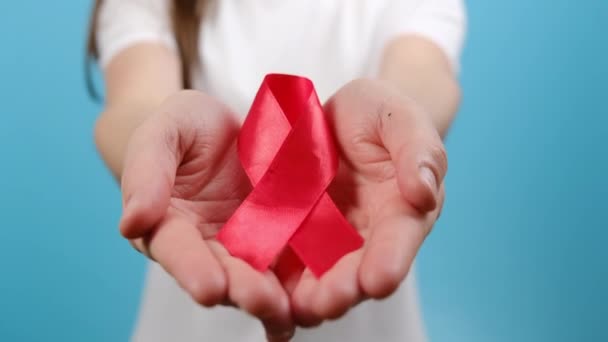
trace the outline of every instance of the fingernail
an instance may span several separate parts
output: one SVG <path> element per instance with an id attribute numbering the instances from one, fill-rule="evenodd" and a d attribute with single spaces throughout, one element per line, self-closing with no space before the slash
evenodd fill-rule
<path id="1" fill-rule="evenodd" d="M 129 196 L 125 201 L 123 205 L 123 211 L 120 220 L 119 225 L 120 229 L 124 234 L 128 229 L 127 225 L 129 225 L 129 222 L 133 215 L 134 211 L 135 208 L 137 204 L 136 201 L 137 201 L 133 196 Z"/>
<path id="2" fill-rule="evenodd" d="M 426 166 L 421 166 L 420 169 L 420 175 L 423 181 L 428 184 L 433 192 L 437 192 L 438 189 L 437 182 L 434 172 L 428 167 Z"/>
<path id="3" fill-rule="evenodd" d="M 131 215 L 134 209 L 137 205 L 138 200 L 136 196 L 132 195 L 130 195 L 125 201 L 123 205 L 123 217 L 127 217 L 127 216 Z"/>
<path id="4" fill-rule="evenodd" d="M 132 204 L 134 198 L 133 194 L 131 194 L 127 196 L 123 202 L 123 212 L 126 212 L 127 208 L 131 206 L 129 205 Z"/>

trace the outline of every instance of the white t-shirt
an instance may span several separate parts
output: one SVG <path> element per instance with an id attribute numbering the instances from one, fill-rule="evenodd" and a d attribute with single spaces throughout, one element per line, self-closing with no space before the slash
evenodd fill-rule
<path id="1" fill-rule="evenodd" d="M 428 38 L 441 47 L 456 70 L 465 30 L 465 15 L 462 0 L 214 0 L 210 5 L 202 22 L 200 40 L 201 70 L 193 76 L 195 87 L 215 96 L 244 117 L 265 74 L 272 72 L 298 74 L 312 79 L 322 102 L 348 81 L 360 77 L 374 77 L 383 48 L 389 40 L 403 34 L 414 34 Z M 195 304 L 157 264 L 151 263 L 137 326 L 133 337 L 134 341 L 265 341 L 261 324 L 236 309 L 221 307 L 206 309 Z M 293 341 L 424 341 L 424 334 L 413 276 L 411 274 L 392 297 L 380 302 L 369 301 L 359 305 L 338 321 L 325 323 L 319 328 L 298 331 Z M 97 39 L 102 68 L 121 50 L 138 42 L 150 41 L 159 42 L 174 50 L 176 46 L 171 30 L 168 0 L 104 0 L 100 14 Z"/>

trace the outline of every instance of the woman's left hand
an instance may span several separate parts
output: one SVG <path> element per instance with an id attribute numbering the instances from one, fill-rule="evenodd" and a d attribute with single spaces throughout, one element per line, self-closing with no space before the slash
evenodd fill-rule
<path id="1" fill-rule="evenodd" d="M 297 323 L 302 326 L 315 326 L 328 319 L 335 319 L 343 315 L 352 307 L 367 298 L 381 299 L 388 296 L 394 292 L 407 275 L 418 250 L 439 216 L 444 197 L 443 179 L 447 169 L 447 158 L 441 138 L 425 110 L 389 85 L 380 81 L 370 80 L 356 80 L 341 88 L 324 106 L 334 132 L 341 159 L 339 171 L 328 192 L 346 217 L 356 228 L 365 239 L 364 247 L 345 256 L 331 269 L 318 280 L 309 270 L 304 271 L 291 293 L 292 312 Z"/>

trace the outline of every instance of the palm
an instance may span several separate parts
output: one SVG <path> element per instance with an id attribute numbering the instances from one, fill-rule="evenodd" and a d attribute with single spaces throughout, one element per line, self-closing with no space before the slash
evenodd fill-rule
<path id="1" fill-rule="evenodd" d="M 443 147 L 435 129 L 408 102 L 387 100 L 390 91 L 368 81 L 358 81 L 344 87 L 326 104 L 326 111 L 335 134 L 341 160 L 338 173 L 328 192 L 341 211 L 366 240 L 363 248 L 347 255 L 318 280 L 307 269 L 297 278 L 289 277 L 284 290 L 273 272 L 259 273 L 243 261 L 232 256 L 214 237 L 252 188 L 238 160 L 234 143 L 240 127 L 221 105 L 200 93 L 180 93 L 165 104 L 160 113 L 175 113 L 158 115 L 139 127 L 130 143 L 123 174 L 123 191 L 125 210 L 121 224 L 122 233 L 133 240 L 135 247 L 157 260 L 195 300 L 204 305 L 230 303 L 260 318 L 271 335 L 293 332 L 292 315 L 300 325 L 315 325 L 326 319 L 339 317 L 355 304 L 367 297 L 382 298 L 393 292 L 405 276 L 418 249 L 437 216 L 443 197 L 441 182 L 445 169 Z M 422 183 L 419 170 L 422 164 L 433 167 L 434 181 Z"/>
<path id="2" fill-rule="evenodd" d="M 396 140 L 401 144 L 407 129 L 395 132 L 392 126 L 404 128 L 396 121 L 406 121 L 407 110 L 416 110 L 384 103 L 386 96 L 385 90 L 366 84 L 348 85 L 337 93 L 327 104 L 326 108 L 340 151 L 341 162 L 337 175 L 328 191 L 334 201 L 348 220 L 366 240 L 363 248 L 344 257 L 329 271 L 318 280 L 308 270 L 303 273 L 292 294 L 293 309 L 298 323 L 305 325 L 315 325 L 325 319 L 338 317 L 364 298 L 382 298 L 393 292 L 406 274 L 420 245 L 430 230 L 442 203 L 429 204 L 433 196 L 424 185 L 420 186 L 418 174 L 414 172 L 410 180 L 398 174 L 410 173 L 403 164 L 409 162 L 390 150 L 408 150 L 404 148 L 395 149 L 392 145 Z M 444 194 L 441 187 L 438 198 L 440 203 Z"/>
<path id="3" fill-rule="evenodd" d="M 240 166 L 231 146 L 227 152 L 220 156 L 216 162 L 210 161 L 219 167 L 210 168 L 203 165 L 208 163 L 202 154 L 192 156 L 190 160 L 184 160 L 178 168 L 170 202 L 170 206 L 189 219 L 201 234 L 201 238 L 205 240 L 214 240 L 218 231 L 229 218 L 251 189 L 245 174 Z"/>
<path id="4" fill-rule="evenodd" d="M 383 145 L 370 142 L 361 142 L 342 148 L 348 152 L 342 152 L 340 167 L 335 179 L 328 190 L 334 201 L 348 220 L 366 240 L 370 237 L 374 229 L 378 227 L 382 220 L 389 219 L 398 213 L 409 215 L 416 218 L 423 218 L 419 209 L 407 201 L 401 191 L 398 183 L 396 167 L 389 153 Z M 352 141 L 353 139 L 348 138 L 341 140 Z"/>
<path id="5" fill-rule="evenodd" d="M 268 332 L 293 330 L 289 310 L 289 301 L 279 282 L 272 272 L 259 273 L 243 261 L 231 256 L 215 238 L 217 233 L 250 191 L 250 184 L 238 160 L 235 142 L 239 126 L 227 109 L 199 92 L 185 92 L 178 94 L 164 104 L 163 112 L 176 114 L 153 117 L 135 132 L 125 163 L 122 186 L 127 203 L 121 224 L 122 233 L 131 238 L 135 246 L 153 258 L 200 304 L 210 306 L 221 303 L 237 306 L 262 320 Z"/>

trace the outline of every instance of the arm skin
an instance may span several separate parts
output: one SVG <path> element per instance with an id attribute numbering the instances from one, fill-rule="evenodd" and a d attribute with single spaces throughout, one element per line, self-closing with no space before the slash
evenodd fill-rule
<path id="1" fill-rule="evenodd" d="M 144 122 L 157 124 L 153 127 L 166 127 L 158 121 L 159 115 L 153 116 L 162 102 L 168 97 L 178 92 L 181 83 L 178 58 L 169 50 L 160 45 L 147 43 L 135 45 L 118 54 L 110 63 L 105 70 L 107 102 L 105 109 L 98 119 L 95 129 L 95 135 L 97 146 L 102 157 L 117 179 L 122 176 L 127 146 L 131 137 L 141 137 L 142 130 L 135 130 Z M 410 36 L 397 39 L 390 43 L 384 52 L 379 79 L 391 85 L 404 95 L 412 99 L 422 109 L 421 114 L 428 113 L 430 120 L 423 116 L 409 116 L 405 115 L 400 117 L 417 117 L 417 124 L 427 124 L 425 129 L 421 130 L 428 139 L 422 138 L 419 146 L 408 146 L 409 155 L 419 155 L 429 148 L 428 143 L 434 139 L 442 151 L 441 142 L 433 130 L 436 129 L 441 135 L 445 134 L 457 108 L 459 100 L 459 89 L 447 60 L 439 48 L 422 38 Z M 263 321 L 269 335 L 280 337 L 276 341 L 283 341 L 283 330 L 290 335 L 294 333 L 288 308 L 284 308 L 272 300 L 261 302 L 251 287 L 238 285 L 229 292 L 229 298 L 241 308 L 246 308 L 248 312 L 258 312 L 257 316 Z M 160 228 L 154 231 L 147 248 L 141 239 L 143 235 L 131 236 L 133 245 L 139 250 L 148 255 L 152 254 L 166 268 L 176 270 L 176 260 L 188 261 L 185 265 L 189 267 L 197 265 L 187 273 L 190 277 L 193 270 L 198 270 L 200 280 L 208 283 L 209 277 L 200 273 L 210 268 L 198 266 L 204 265 L 210 255 L 204 261 L 201 255 L 201 248 L 192 249 L 201 257 L 195 260 L 179 253 L 182 249 L 173 240 L 184 237 L 168 234 L 176 230 Z M 403 277 L 409 264 L 403 261 L 404 266 L 398 269 L 399 276 L 385 278 L 372 276 L 376 279 L 383 279 L 383 287 L 391 290 L 374 291 L 379 297 L 383 297 L 382 293 L 388 293 L 394 290 Z M 359 299 L 355 298 L 353 303 L 321 300 L 329 303 L 325 307 L 327 312 L 345 312 L 348 308 L 357 303 Z M 238 280 L 227 283 L 229 284 L 249 284 L 242 276 L 246 273 L 240 272 L 234 267 L 226 267 L 226 271 Z M 209 288 L 204 286 L 199 288 L 193 298 L 206 298 L 210 296 Z M 417 246 L 393 249 L 394 255 L 401 255 L 398 250 L 415 251 Z M 166 162 L 172 156 L 162 155 L 166 149 L 161 148 L 157 155 Z M 145 146 L 155 145 L 157 133 L 145 138 L 151 138 Z M 147 210 L 149 205 L 144 207 L 148 216 L 158 216 L 158 210 Z M 133 181 L 133 168 L 124 172 L 127 179 Z M 397 133 L 386 137 L 400 138 L 402 130 L 396 127 Z M 280 288 L 265 286 L 274 294 L 280 292 Z M 318 319 L 323 320 L 336 315 L 321 314 Z M 151 186 L 147 181 L 139 189 L 149 190 Z M 421 128 L 405 124 L 405 131 Z M 223 292 L 218 292 L 218 296 L 209 302 L 224 298 Z M 130 156 L 149 156 L 151 155 L 131 152 Z M 193 133 L 181 126 L 172 128 L 179 130 L 184 129 L 184 133 Z M 370 87 L 363 90 L 378 91 L 378 87 Z M 249 277 L 261 277 L 258 273 L 252 272 Z M 399 230 L 397 231 L 407 233 L 421 230 Z M 438 200 L 434 198 L 431 210 L 435 207 Z M 441 175 L 437 175 L 437 179 L 443 179 L 444 167 Z M 147 176 L 158 176 L 159 170 Z M 264 284 L 260 280 L 257 287 L 262 288 Z M 429 188 L 433 195 L 442 196 Z M 161 184 L 163 189 L 167 191 L 167 184 Z M 207 246 L 204 241 L 199 241 L 202 246 Z M 408 170 L 416 175 L 419 171 Z M 384 229 L 390 233 L 397 230 Z M 253 305 L 261 310 L 252 310 Z M 395 187 L 391 185 L 390 190 L 395 191 Z M 342 97 L 349 103 L 351 99 Z M 165 172 L 173 172 L 169 167 Z M 145 224 L 146 230 L 152 226 Z M 129 187 L 129 182 L 122 185 Z M 184 96 L 178 98 L 183 102 Z M 152 115 L 150 121 L 145 119 Z M 145 125 L 141 127 L 146 132 L 144 128 L 149 127 Z M 186 277 L 175 277 L 182 280 Z M 383 259 L 381 254 L 377 259 Z M 268 316 L 268 311 L 274 315 Z M 224 273 L 217 271 L 224 277 Z M 349 120 L 340 120 L 341 123 Z M 397 242 L 403 239 L 392 240 Z M 280 286 L 277 281 L 274 285 Z M 241 287 L 248 291 L 243 292 Z M 179 260 L 175 257 L 181 255 Z M 410 242 L 415 240 L 405 239 Z M 368 84 L 360 82 L 356 84 Z"/>
<path id="2" fill-rule="evenodd" d="M 446 134 L 460 103 L 460 88 L 446 56 L 435 44 L 424 38 L 416 36 L 405 36 L 392 41 L 386 47 L 380 67 L 379 78 L 391 83 L 425 109 L 431 116 L 436 128 L 443 138 Z"/>
<path id="3" fill-rule="evenodd" d="M 447 170 L 447 160 L 441 137 L 445 135 L 457 109 L 460 95 L 458 86 L 447 59 L 441 50 L 429 41 L 417 36 L 404 36 L 389 43 L 385 50 L 377 79 L 352 81 L 338 90 L 326 104 L 328 118 L 332 125 L 345 165 L 335 179 L 330 192 L 354 226 L 360 229 L 367 242 L 363 249 L 351 253 L 343 258 L 319 279 L 304 271 L 291 295 L 295 322 L 302 327 L 316 326 L 329 319 L 336 319 L 346 314 L 354 306 L 367 299 L 382 299 L 394 293 L 408 273 L 417 252 L 436 221 L 444 201 L 443 179 Z"/>
<path id="4" fill-rule="evenodd" d="M 182 82 L 178 57 L 171 51 L 162 45 L 153 43 L 141 43 L 128 48 L 121 52 L 111 60 L 105 70 L 106 98 L 105 109 L 98 118 L 95 128 L 95 141 L 99 152 L 108 167 L 118 180 L 121 176 L 127 144 L 134 130 L 169 96 L 180 90 Z"/>
<path id="5" fill-rule="evenodd" d="M 127 144 L 132 133 L 155 109 L 165 98 L 181 89 L 181 81 L 179 61 L 175 54 L 160 44 L 142 43 L 133 46 L 123 51 L 113 58 L 105 70 L 106 92 L 106 105 L 96 124 L 95 131 L 95 139 L 99 152 L 109 168 L 116 177 L 120 177 Z M 446 57 L 438 47 L 424 38 L 412 36 L 404 36 L 393 41 L 386 47 L 378 77 L 392 83 L 427 110 L 441 135 L 445 135 L 458 107 L 460 98 L 460 89 Z"/>
<path id="6" fill-rule="evenodd" d="M 106 92 L 106 105 L 96 124 L 95 131 L 95 140 L 99 151 L 106 164 L 119 180 L 127 144 L 132 133 L 167 97 L 181 89 L 180 67 L 178 57 L 163 45 L 151 43 L 141 43 L 126 49 L 113 58 L 105 70 Z M 460 99 L 460 89 L 446 57 L 438 47 L 424 38 L 413 36 L 405 36 L 391 42 L 385 49 L 379 74 L 379 78 L 393 84 L 425 108 L 431 116 L 439 133 L 444 137 L 457 110 Z"/>

